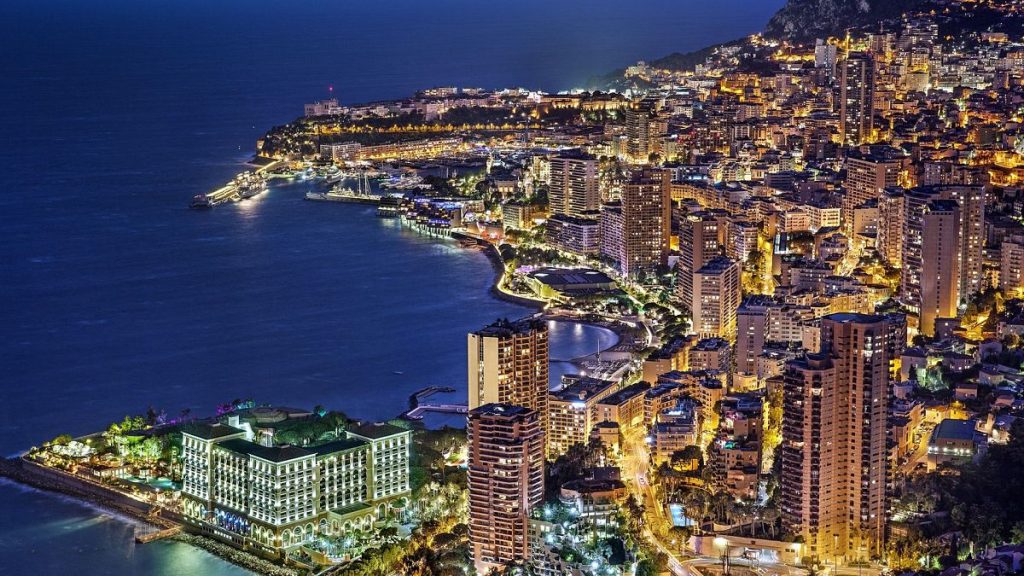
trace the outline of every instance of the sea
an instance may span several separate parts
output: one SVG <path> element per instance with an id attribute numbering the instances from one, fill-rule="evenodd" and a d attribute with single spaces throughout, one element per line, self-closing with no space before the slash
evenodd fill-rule
<path id="1" fill-rule="evenodd" d="M 643 60 L 739 37 L 760 29 L 784 0 L 520 0 L 512 3 L 469 0 L 2 0 L 0 12 L 0 453 L 11 456 L 60 433 L 83 434 L 150 407 L 170 415 L 210 415 L 217 405 L 237 399 L 305 407 L 320 404 L 370 421 L 392 418 L 405 408 L 409 394 L 428 385 L 464 385 L 466 333 L 497 319 L 521 317 L 532 310 L 497 300 L 488 293 L 494 273 L 484 255 L 377 218 L 369 207 L 303 201 L 308 184 L 277 185 L 259 199 L 202 212 L 187 210 L 190 196 L 217 188 L 243 168 L 263 131 L 301 115 L 303 103 L 334 96 L 346 103 L 398 98 L 431 86 L 525 87 L 553 91 L 583 86 L 589 78 Z M 0 481 L 0 574 L 158 575 L 242 575 L 245 571 L 182 543 L 135 544 L 132 520 L 69 499 Z M 552 357 L 567 358 L 591 352 L 612 337 L 599 328 L 555 324 Z"/>

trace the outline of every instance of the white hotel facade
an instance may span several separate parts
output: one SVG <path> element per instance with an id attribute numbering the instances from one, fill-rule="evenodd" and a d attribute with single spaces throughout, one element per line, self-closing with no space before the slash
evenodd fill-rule
<path id="1" fill-rule="evenodd" d="M 246 430 L 219 423 L 193 425 L 183 432 L 183 513 L 187 519 L 203 526 L 208 531 L 239 545 L 258 546 L 271 553 L 303 543 L 318 535 L 342 535 L 356 528 L 368 528 L 387 515 L 395 502 L 410 494 L 409 475 L 410 431 L 384 424 L 361 425 L 346 431 L 346 438 L 313 447 L 267 446 L 248 440 Z"/>

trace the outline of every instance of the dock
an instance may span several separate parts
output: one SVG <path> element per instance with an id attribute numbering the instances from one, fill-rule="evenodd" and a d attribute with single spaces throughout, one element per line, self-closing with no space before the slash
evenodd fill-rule
<path id="1" fill-rule="evenodd" d="M 433 403 L 424 403 L 423 400 L 433 395 L 441 393 L 452 393 L 456 391 L 454 387 L 438 386 L 429 386 L 418 391 L 410 397 L 410 402 L 411 408 L 399 417 L 409 420 L 422 420 L 426 413 L 468 414 L 468 408 L 465 404 L 443 403 L 431 404 Z"/>
<path id="2" fill-rule="evenodd" d="M 468 406 L 464 404 L 422 404 L 404 413 L 401 417 L 410 420 L 422 420 L 426 413 L 431 412 L 436 413 L 459 414 L 468 414 Z"/>
<path id="3" fill-rule="evenodd" d="M 178 525 L 156 531 L 141 533 L 136 528 L 135 537 L 135 542 L 143 544 L 175 536 L 182 532 L 182 526 Z"/>
<path id="4" fill-rule="evenodd" d="M 212 207 L 230 201 L 236 201 L 241 199 L 237 187 L 233 181 L 220 188 L 211 192 L 197 196 L 196 198 L 205 198 L 207 204 L 201 207 Z M 286 162 L 282 160 L 277 160 L 255 169 L 252 173 L 261 174 L 274 170 Z"/>

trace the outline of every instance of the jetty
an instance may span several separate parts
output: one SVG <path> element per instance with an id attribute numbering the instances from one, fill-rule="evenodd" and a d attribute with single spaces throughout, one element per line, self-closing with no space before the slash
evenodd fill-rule
<path id="1" fill-rule="evenodd" d="M 455 392 L 455 388 L 451 387 L 437 386 L 429 386 L 418 391 L 410 397 L 410 409 L 403 413 L 400 417 L 408 420 L 422 420 L 426 413 L 468 414 L 468 406 L 464 404 L 450 403 L 423 403 L 424 399 L 439 393 L 451 393 Z"/>
<path id="2" fill-rule="evenodd" d="M 402 418 L 413 420 L 422 420 L 425 414 L 429 412 L 453 414 L 468 414 L 468 406 L 464 404 L 422 404 L 402 414 Z"/>
<path id="3" fill-rule="evenodd" d="M 182 526 L 176 525 L 171 527 L 156 531 L 140 532 L 137 527 L 135 531 L 135 542 L 144 544 L 163 539 L 170 538 L 179 534 L 182 532 Z"/>
<path id="4" fill-rule="evenodd" d="M 221 187 L 211 192 L 194 196 L 192 204 L 192 208 L 209 208 L 230 201 L 236 201 L 242 198 L 239 192 L 239 187 L 236 179 Z M 287 162 L 283 160 L 277 160 L 255 169 L 252 173 L 259 176 L 264 176 Z M 241 174 L 248 174 L 244 172 Z"/>

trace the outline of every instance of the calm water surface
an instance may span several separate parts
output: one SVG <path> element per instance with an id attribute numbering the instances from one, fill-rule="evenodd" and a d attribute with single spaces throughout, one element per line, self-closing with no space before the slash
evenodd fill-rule
<path id="1" fill-rule="evenodd" d="M 216 403 L 241 397 L 306 406 L 319 402 L 365 418 L 388 418 L 400 411 L 409 392 L 430 384 L 459 385 L 464 382 L 465 333 L 497 318 L 522 316 L 527 310 L 491 299 L 487 291 L 493 273 L 483 255 L 417 235 L 373 216 L 366 207 L 304 202 L 304 186 L 277 187 L 260 200 L 198 214 L 184 209 L 190 195 L 219 186 L 239 169 L 264 129 L 300 114 L 302 103 L 325 96 L 328 84 L 347 102 L 404 96 L 417 88 L 446 84 L 563 89 L 633 61 L 733 38 L 757 30 L 783 1 L 703 0 L 525 0 L 508 4 L 462 0 L 299 1 L 101 0 L 6 0 L 0 3 L 0 362 L 0 453 L 11 454 L 58 433 L 81 434 L 149 406 L 208 414 Z M 54 574 L 72 568 L 84 576 L 107 574 L 235 574 L 241 571 L 190 547 L 172 543 L 133 545 L 131 523 L 67 500 L 0 483 L 0 574 Z M 570 357 L 593 350 L 599 330 L 558 330 L 553 357 Z"/>

